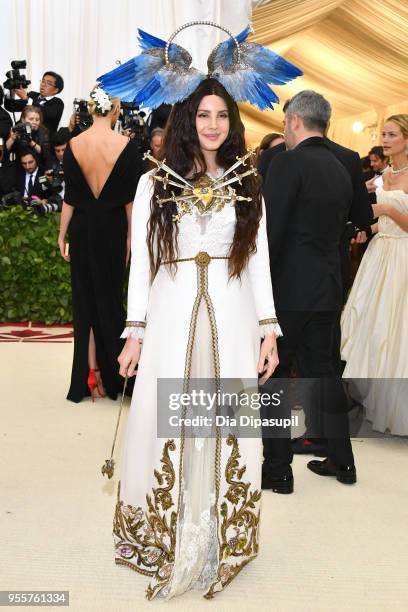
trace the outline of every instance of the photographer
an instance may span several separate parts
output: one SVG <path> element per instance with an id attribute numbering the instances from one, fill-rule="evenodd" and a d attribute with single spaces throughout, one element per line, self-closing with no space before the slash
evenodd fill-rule
<path id="1" fill-rule="evenodd" d="M 24 108 L 22 112 L 20 121 L 12 127 L 6 145 L 9 154 L 14 153 L 18 158 L 21 154 L 21 151 L 29 149 L 35 152 L 43 164 L 47 163 L 50 152 L 50 148 L 48 130 L 42 124 L 43 119 L 41 110 L 37 107 L 29 105 Z"/>
<path id="2" fill-rule="evenodd" d="M 65 187 L 63 163 L 63 157 L 67 144 L 70 139 L 70 131 L 66 128 L 60 128 L 53 138 L 52 143 L 53 155 L 49 158 L 45 175 L 48 180 L 50 188 L 60 195 L 63 200 L 64 197 Z"/>
<path id="3" fill-rule="evenodd" d="M 10 163 L 5 157 L 4 153 L 5 151 L 5 146 L 4 139 L 0 136 L 0 200 L 5 195 L 11 192 L 13 187 L 14 179 L 14 164 Z"/>
<path id="4" fill-rule="evenodd" d="M 39 179 L 43 174 L 43 169 L 40 165 L 38 155 L 30 150 L 23 150 L 19 158 L 20 163 L 16 170 L 14 185 L 15 189 L 20 192 L 22 198 L 30 199 L 34 196 L 45 201 L 49 193 L 48 189 L 44 189 Z"/>
<path id="5" fill-rule="evenodd" d="M 150 149 L 151 153 L 156 159 L 160 159 L 160 151 L 164 135 L 164 129 L 157 127 L 152 130 L 150 138 Z M 144 164 L 143 167 L 146 172 L 151 170 L 156 166 L 153 162 L 149 160 L 144 160 Z"/>
<path id="6" fill-rule="evenodd" d="M 0 85 L 0 137 L 4 142 L 8 138 L 12 124 L 11 118 L 7 111 L 2 107 L 4 99 L 4 92 L 2 87 Z"/>
<path id="7" fill-rule="evenodd" d="M 144 111 L 139 110 L 139 107 L 130 102 L 125 102 L 121 101 L 121 110 L 119 120 L 122 134 L 133 140 L 141 153 L 143 153 L 147 150 L 148 146 L 147 129 L 145 121 L 146 115 Z"/>
<path id="8" fill-rule="evenodd" d="M 56 95 L 63 90 L 64 82 L 60 75 L 51 71 L 46 71 L 40 82 L 40 92 L 30 91 L 29 93 L 26 88 L 22 87 L 11 89 L 12 94 L 11 98 L 6 97 L 5 108 L 11 112 L 18 112 L 23 111 L 24 107 L 28 105 L 32 105 L 40 107 L 43 114 L 43 123 L 51 135 L 56 132 L 64 109 L 64 104 L 61 98 Z M 20 99 L 18 100 L 13 96 L 15 95 Z"/>
<path id="9" fill-rule="evenodd" d="M 70 118 L 68 128 L 71 138 L 77 136 L 90 127 L 93 123 L 93 119 L 92 115 L 88 112 L 88 103 L 86 100 L 75 98 L 73 103 L 74 111 Z"/>

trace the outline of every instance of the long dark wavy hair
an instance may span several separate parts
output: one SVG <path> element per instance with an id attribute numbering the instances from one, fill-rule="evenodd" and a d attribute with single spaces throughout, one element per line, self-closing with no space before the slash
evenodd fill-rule
<path id="1" fill-rule="evenodd" d="M 160 155 L 172 169 L 180 175 L 194 181 L 203 176 L 208 169 L 201 149 L 196 129 L 196 116 L 199 105 L 204 96 L 217 95 L 225 101 L 228 111 L 230 126 L 228 136 L 217 152 L 216 161 L 221 168 L 227 169 L 236 162 L 236 157 L 244 155 L 247 151 L 245 146 L 244 127 L 239 114 L 238 106 L 220 83 L 214 79 L 205 79 L 187 100 L 174 105 L 167 123 Z M 256 251 L 256 239 L 261 213 L 260 181 L 254 174 L 244 178 L 241 186 L 237 183 L 233 185 L 238 195 L 252 198 L 251 202 L 237 201 L 235 205 L 236 217 L 236 226 L 232 245 L 229 254 L 229 276 L 239 278 L 248 261 L 250 255 Z M 155 181 L 154 192 L 152 198 L 147 240 L 150 260 L 151 278 L 155 277 L 161 263 L 176 260 L 178 255 L 177 237 L 178 228 L 172 217 L 178 212 L 175 202 L 158 206 L 157 197 L 162 198 L 170 197 L 170 189 L 164 190 L 162 181 Z M 178 196 L 182 190 L 172 186 L 171 190 Z M 239 168 L 238 173 L 247 170 L 247 166 Z M 165 175 L 164 171 L 159 170 L 158 174 Z M 174 273 L 175 264 L 170 265 Z"/>

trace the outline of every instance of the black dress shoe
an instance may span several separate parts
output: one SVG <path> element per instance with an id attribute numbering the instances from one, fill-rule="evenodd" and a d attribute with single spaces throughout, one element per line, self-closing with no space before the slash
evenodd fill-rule
<path id="1" fill-rule="evenodd" d="M 323 457 L 327 457 L 328 452 L 328 448 L 327 444 L 320 443 L 315 441 L 311 438 L 305 438 L 299 437 L 291 440 L 291 444 L 292 450 L 294 454 L 312 454 L 316 456 Z"/>
<path id="2" fill-rule="evenodd" d="M 353 484 L 357 481 L 355 465 L 339 466 L 335 464 L 328 458 L 322 461 L 314 460 L 308 462 L 307 467 L 316 474 L 324 476 L 335 476 L 338 481 L 344 484 Z"/>
<path id="3" fill-rule="evenodd" d="M 264 471 L 262 473 L 262 489 L 265 490 L 270 490 L 270 489 L 274 492 L 284 494 L 289 494 L 293 493 L 294 487 L 294 481 L 293 476 L 273 476 Z"/>

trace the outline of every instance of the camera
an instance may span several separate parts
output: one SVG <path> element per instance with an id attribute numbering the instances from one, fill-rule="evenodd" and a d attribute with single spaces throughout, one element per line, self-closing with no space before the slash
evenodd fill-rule
<path id="1" fill-rule="evenodd" d="M 39 216 L 56 212 L 60 212 L 62 210 L 63 198 L 57 193 L 47 196 L 47 202 L 42 202 L 37 196 L 26 197 L 22 197 L 22 194 L 18 191 L 13 191 L 4 195 L 0 200 L 0 212 L 9 207 L 16 205 L 20 205 L 25 209 L 29 211 L 34 215 Z"/>
<path id="2" fill-rule="evenodd" d="M 23 207 L 31 211 L 32 215 L 41 216 L 61 211 L 62 207 L 62 198 L 57 194 L 53 195 L 48 197 L 48 201 L 44 203 L 36 197 L 28 198 L 23 198 Z"/>
<path id="3" fill-rule="evenodd" d="M 13 191 L 4 195 L 0 200 L 0 211 L 8 207 L 15 205 L 21 204 L 21 193 L 18 191 Z"/>
<path id="4" fill-rule="evenodd" d="M 12 132 L 16 133 L 17 137 L 22 145 L 26 146 L 30 145 L 32 138 L 31 134 L 32 132 L 31 124 L 20 121 L 12 127 Z"/>
<path id="5" fill-rule="evenodd" d="M 121 108 L 120 121 L 122 130 L 129 130 L 133 136 L 133 138 L 141 150 L 147 149 L 148 147 L 145 119 L 146 115 L 144 111 L 140 111 L 138 106 L 130 102 L 121 102 Z"/>
<path id="6" fill-rule="evenodd" d="M 42 202 L 30 204 L 30 208 L 32 209 L 32 214 L 38 216 L 42 216 L 60 211 L 62 206 L 62 202 L 61 197 L 58 201 L 56 198 L 60 196 L 53 196 L 49 198 L 47 203 L 42 203 Z"/>
<path id="7" fill-rule="evenodd" d="M 61 191 L 63 187 L 64 173 L 55 169 L 46 170 L 46 174 L 42 176 L 38 179 L 44 191 L 51 192 L 56 195 Z"/>
<path id="8" fill-rule="evenodd" d="M 62 164 L 59 164 L 59 165 L 49 169 L 45 171 L 45 175 L 50 179 L 52 179 L 52 183 L 53 182 L 57 180 L 64 181 L 64 172 Z"/>
<path id="9" fill-rule="evenodd" d="M 25 75 L 20 72 L 21 70 L 25 70 L 27 66 L 26 60 L 13 60 L 11 63 L 12 70 L 6 72 L 6 76 L 7 80 L 3 84 L 4 89 L 12 90 L 22 88 L 26 90 L 31 83 L 31 81 L 27 80 Z"/>
<path id="10" fill-rule="evenodd" d="M 74 111 L 79 118 L 79 123 L 78 125 L 81 131 L 83 131 L 90 127 L 93 123 L 93 119 L 88 110 L 88 105 L 87 101 L 83 99 L 75 98 L 73 102 Z"/>

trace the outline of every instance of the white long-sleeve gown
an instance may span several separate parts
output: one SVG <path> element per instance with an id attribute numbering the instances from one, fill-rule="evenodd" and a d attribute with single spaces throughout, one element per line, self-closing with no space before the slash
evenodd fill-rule
<path id="1" fill-rule="evenodd" d="M 146 322 L 143 344 L 128 423 L 114 523 L 116 561 L 152 578 L 146 594 L 149 599 L 158 595 L 169 598 L 191 589 L 203 589 L 206 598 L 225 587 L 258 552 L 258 544 L 262 451 L 260 438 L 237 438 L 233 435 L 195 440 L 176 433 L 171 439 L 157 438 L 157 379 L 228 378 L 256 380 L 261 336 L 273 331 L 280 333 L 279 326 L 273 322 L 275 313 L 270 275 L 265 218 L 263 214 L 258 233 L 257 248 L 240 280 L 228 280 L 228 259 L 212 259 L 207 268 L 201 268 L 193 261 L 179 262 L 175 276 L 171 276 L 166 266 L 161 266 L 151 286 L 149 282 L 149 260 L 146 242 L 146 227 L 150 213 L 150 201 L 153 185 L 150 172 L 141 177 L 134 203 L 132 221 L 132 258 L 129 283 L 128 320 Z M 226 205 L 220 210 L 204 217 L 196 213 L 184 215 L 179 223 L 178 258 L 191 258 L 204 251 L 213 257 L 227 257 L 234 235 L 236 219 L 234 206 Z"/>

